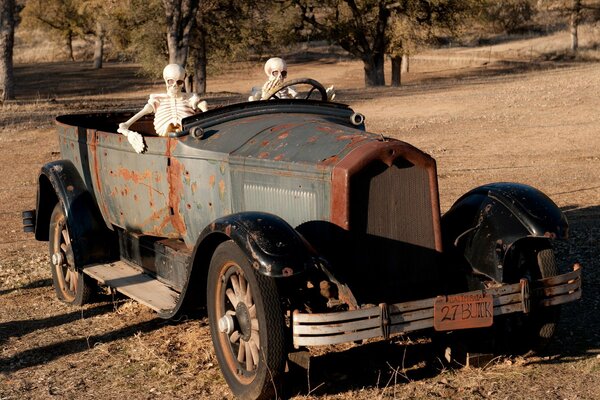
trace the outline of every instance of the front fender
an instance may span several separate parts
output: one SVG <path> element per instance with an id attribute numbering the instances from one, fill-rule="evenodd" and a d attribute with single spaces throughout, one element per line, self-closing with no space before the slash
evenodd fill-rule
<path id="1" fill-rule="evenodd" d="M 197 240 L 192 256 L 193 264 L 189 271 L 189 275 L 178 304 L 170 313 L 162 316 L 168 319 L 180 310 L 193 309 L 203 305 L 205 296 L 206 278 L 212 255 L 219 244 L 228 240 L 233 240 L 246 255 L 255 269 L 261 274 L 276 278 L 293 276 L 302 273 L 312 264 L 316 265 L 322 261 L 304 238 L 284 220 L 274 215 L 260 212 L 243 212 L 230 215 L 217 219 L 204 229 Z"/>
<path id="2" fill-rule="evenodd" d="M 510 272 L 505 270 L 505 259 L 511 247 L 519 240 L 528 237 L 552 239 L 566 239 L 568 235 L 568 224 L 566 218 L 553 201 L 540 191 L 528 185 L 512 183 L 494 183 L 475 188 L 461 197 L 442 218 L 442 223 L 445 251 L 461 253 L 475 271 L 491 278 L 498 282 L 503 282 L 505 275 Z"/>
<path id="3" fill-rule="evenodd" d="M 274 277 L 283 277 L 295 275 L 305 271 L 308 263 L 312 261 L 315 252 L 305 239 L 293 228 L 281 218 L 271 214 L 260 212 L 242 212 L 219 218 L 204 229 L 199 238 L 199 244 L 213 235 L 222 235 L 232 240 L 245 252 L 255 269 L 263 275 Z"/>
<path id="4" fill-rule="evenodd" d="M 36 211 L 35 238 L 42 241 L 49 241 L 49 223 L 51 214 L 57 202 L 61 203 L 64 208 L 72 241 L 76 265 L 82 266 L 95 262 L 113 259 L 117 245 L 115 234 L 106 225 L 93 196 L 88 190 L 84 182 L 73 163 L 67 160 L 60 160 L 43 165 L 39 176 Z"/>

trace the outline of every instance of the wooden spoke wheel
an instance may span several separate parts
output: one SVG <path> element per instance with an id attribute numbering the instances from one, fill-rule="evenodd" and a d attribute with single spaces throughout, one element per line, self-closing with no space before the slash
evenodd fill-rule
<path id="1" fill-rule="evenodd" d="M 225 379 L 236 397 L 244 399 L 270 399 L 276 396 L 284 369 L 286 357 L 284 334 L 285 324 L 277 288 L 273 279 L 260 274 L 252 268 L 246 256 L 234 242 L 229 241 L 219 245 L 212 258 L 207 281 L 207 306 L 212 338 L 218 360 Z"/>
<path id="2" fill-rule="evenodd" d="M 75 261 L 73 249 L 74 243 L 70 235 L 68 224 L 62 205 L 59 202 L 55 207 L 51 216 L 49 241 L 50 263 L 54 287 L 58 298 L 66 303 L 74 305 L 83 305 L 89 301 L 91 290 L 87 277 L 78 269 Z"/>

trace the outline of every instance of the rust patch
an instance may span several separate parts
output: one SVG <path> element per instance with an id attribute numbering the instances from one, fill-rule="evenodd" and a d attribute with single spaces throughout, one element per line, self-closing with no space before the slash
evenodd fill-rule
<path id="1" fill-rule="evenodd" d="M 197 190 L 198 184 L 195 182 L 191 184 L 191 189 L 192 193 L 195 193 Z"/>
<path id="2" fill-rule="evenodd" d="M 261 146 L 266 147 L 264 146 L 268 146 L 270 142 L 266 140 L 265 139 L 262 143 L 261 141 Z"/>
<path id="3" fill-rule="evenodd" d="M 284 155 L 282 154 L 280 154 L 275 157 L 274 158 L 275 161 L 279 161 L 283 159 L 284 157 Z"/>
<path id="4" fill-rule="evenodd" d="M 282 140 L 287 138 L 289 135 L 288 131 L 283 133 L 278 136 L 278 139 Z"/>
<path id="5" fill-rule="evenodd" d="M 316 136 L 312 136 L 307 139 L 307 143 L 315 143 L 318 139 L 318 137 Z"/>
<path id="6" fill-rule="evenodd" d="M 329 126 L 317 126 L 315 129 L 318 131 L 331 134 L 337 134 L 343 132 L 342 130 L 333 128 Z"/>
<path id="7" fill-rule="evenodd" d="M 222 178 L 219 182 L 219 196 L 221 200 L 224 200 L 225 196 L 225 183 L 223 179 Z"/>
<path id="8" fill-rule="evenodd" d="M 212 174 L 209 178 L 209 185 L 211 189 L 214 188 L 215 184 L 215 176 L 213 175 Z"/>
<path id="9" fill-rule="evenodd" d="M 143 173 L 139 173 L 122 167 L 117 171 L 117 175 L 121 177 L 126 181 L 131 181 L 137 184 L 144 181 L 152 178 L 152 174 L 151 171 L 144 171 Z"/>
<path id="10" fill-rule="evenodd" d="M 336 164 L 339 160 L 338 156 L 336 155 L 334 155 L 322 160 L 320 164 L 323 165 L 328 166 Z"/>
<path id="11" fill-rule="evenodd" d="M 183 236 L 186 234 L 186 225 L 180 210 L 180 202 L 183 197 L 184 191 L 183 181 L 184 169 L 184 165 L 174 158 L 170 158 L 170 165 L 168 168 L 168 172 L 167 177 L 170 189 L 169 192 L 169 206 L 171 211 L 169 216 L 167 218 L 172 224 L 176 231 Z M 169 139 L 167 148 L 168 156 L 171 154 L 173 149 L 177 144 L 177 140 L 173 139 Z"/>
<path id="12" fill-rule="evenodd" d="M 263 159 L 265 159 L 269 157 L 269 153 L 267 152 L 263 152 L 259 154 L 258 158 Z"/>

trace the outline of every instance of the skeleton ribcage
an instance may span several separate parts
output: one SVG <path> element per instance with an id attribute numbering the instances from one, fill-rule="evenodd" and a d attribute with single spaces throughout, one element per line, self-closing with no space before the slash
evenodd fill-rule
<path id="1" fill-rule="evenodd" d="M 154 123 L 155 130 L 158 135 L 163 136 L 167 135 L 168 132 L 181 130 L 181 123 L 182 119 L 195 114 L 194 110 L 189 106 L 187 98 L 176 98 L 164 98 L 159 100 L 159 104 L 155 114 Z"/>

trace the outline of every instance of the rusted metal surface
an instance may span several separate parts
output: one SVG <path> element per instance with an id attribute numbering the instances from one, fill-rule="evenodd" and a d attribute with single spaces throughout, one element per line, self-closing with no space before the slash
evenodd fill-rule
<path id="1" fill-rule="evenodd" d="M 428 222 L 431 226 L 435 236 L 435 249 L 441 252 L 442 248 L 439 199 L 435 161 L 431 157 L 410 145 L 400 141 L 392 141 L 388 142 L 374 141 L 364 145 L 358 150 L 349 154 L 342 160 L 336 163 L 332 173 L 332 191 L 331 208 L 332 222 L 345 229 L 351 229 L 350 222 L 350 201 L 351 191 L 350 182 L 353 175 L 362 170 L 368 165 L 378 160 L 391 167 L 396 159 L 406 160 L 415 165 L 426 170 L 429 177 L 430 206 L 432 211 L 432 220 Z"/>
<path id="2" fill-rule="evenodd" d="M 293 342 L 295 347 L 336 344 L 403 333 L 435 327 L 434 316 L 434 305 L 438 297 L 390 305 L 382 304 L 367 308 L 342 312 L 314 314 L 293 312 Z M 491 296 L 493 305 L 493 317 L 518 312 L 525 313 L 529 311 L 526 299 L 537 306 L 548 306 L 576 300 L 581 297 L 581 268 L 577 263 L 572 272 L 549 278 L 537 280 L 532 283 L 536 287 L 540 286 L 544 289 L 568 286 L 567 294 L 549 297 L 543 291 L 535 290 L 530 295 L 528 290 L 524 290 L 524 282 L 505 285 L 481 291 L 475 291 L 453 295 L 461 297 L 480 297 Z M 472 325 L 466 323 L 453 325 L 452 329 L 470 328 Z"/>

